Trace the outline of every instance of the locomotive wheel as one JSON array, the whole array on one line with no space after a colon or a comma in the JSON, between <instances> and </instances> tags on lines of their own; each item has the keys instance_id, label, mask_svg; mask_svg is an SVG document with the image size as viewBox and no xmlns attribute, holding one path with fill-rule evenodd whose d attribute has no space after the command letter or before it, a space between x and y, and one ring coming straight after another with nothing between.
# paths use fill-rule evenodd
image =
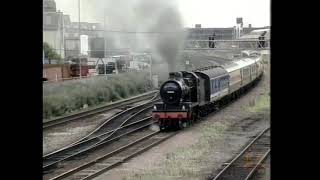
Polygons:
<instances>
[{"instance_id":1,"label":"locomotive wheel","mask_svg":"<svg viewBox=\"0 0 320 180\"><path fill-rule=\"evenodd\" d=\"M182 121L182 127L185 128L189 125L188 124L185 120L183 123Z\"/></svg>"},{"instance_id":2,"label":"locomotive wheel","mask_svg":"<svg viewBox=\"0 0 320 180\"><path fill-rule=\"evenodd\" d=\"M168 130L167 126L168 128L167 122L162 120L161 122L160 120L160 124L159 124L161 132L162 131L167 131Z\"/></svg>"},{"instance_id":3,"label":"locomotive wheel","mask_svg":"<svg viewBox=\"0 0 320 180\"><path fill-rule=\"evenodd\" d=\"M166 129L164 126L160 126L160 130L163 131L167 130Z\"/></svg>"},{"instance_id":4,"label":"locomotive wheel","mask_svg":"<svg viewBox=\"0 0 320 180\"><path fill-rule=\"evenodd\" d=\"M184 128L183 123L180 119L178 122L178 129L183 129Z\"/></svg>"},{"instance_id":5,"label":"locomotive wheel","mask_svg":"<svg viewBox=\"0 0 320 180\"><path fill-rule=\"evenodd\" d=\"M199 116L202 117L203 117L203 115L202 110L199 110Z\"/></svg>"},{"instance_id":6,"label":"locomotive wheel","mask_svg":"<svg viewBox=\"0 0 320 180\"><path fill-rule=\"evenodd\" d=\"M199 111L199 113L200 117L204 117L205 116L204 109L202 107Z\"/></svg>"},{"instance_id":7,"label":"locomotive wheel","mask_svg":"<svg viewBox=\"0 0 320 180\"><path fill-rule=\"evenodd\" d=\"M191 123L195 122L197 119L197 115L194 111L191 116Z\"/></svg>"}]
</instances>

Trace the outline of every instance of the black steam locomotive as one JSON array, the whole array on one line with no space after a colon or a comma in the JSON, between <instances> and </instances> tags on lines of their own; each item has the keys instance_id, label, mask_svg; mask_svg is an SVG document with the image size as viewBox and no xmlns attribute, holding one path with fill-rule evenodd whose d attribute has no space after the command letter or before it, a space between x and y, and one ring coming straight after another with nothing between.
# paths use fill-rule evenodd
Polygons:
<instances>
[{"instance_id":1,"label":"black steam locomotive","mask_svg":"<svg viewBox=\"0 0 320 180\"><path fill-rule=\"evenodd\" d=\"M162 101L154 104L154 108L152 113L153 119L159 122L160 129L163 130L173 128L181 129L193 123L199 116L201 117L205 116L218 107L220 103L225 103L238 96L244 90L259 80L263 73L263 66L261 56L257 57L246 58L235 61L227 66L212 66L190 72L186 71L174 72L169 74L169 80L163 83L160 89L160 94Z\"/></svg>"}]
</instances>

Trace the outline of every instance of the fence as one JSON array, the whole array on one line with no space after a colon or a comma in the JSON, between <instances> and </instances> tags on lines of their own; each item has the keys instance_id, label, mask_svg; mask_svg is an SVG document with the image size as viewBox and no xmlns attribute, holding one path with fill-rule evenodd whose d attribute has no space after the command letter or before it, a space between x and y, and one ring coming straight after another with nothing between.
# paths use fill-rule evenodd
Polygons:
<instances>
[{"instance_id":1,"label":"fence","mask_svg":"<svg viewBox=\"0 0 320 180\"><path fill-rule=\"evenodd\" d=\"M84 76L80 77L82 78L78 77L62 78L57 78L54 80L48 80L42 82L44 83L53 83L65 81L74 80L82 79L86 79L97 76L108 76L104 74L98 74L96 75L92 75Z\"/></svg>"}]
</instances>

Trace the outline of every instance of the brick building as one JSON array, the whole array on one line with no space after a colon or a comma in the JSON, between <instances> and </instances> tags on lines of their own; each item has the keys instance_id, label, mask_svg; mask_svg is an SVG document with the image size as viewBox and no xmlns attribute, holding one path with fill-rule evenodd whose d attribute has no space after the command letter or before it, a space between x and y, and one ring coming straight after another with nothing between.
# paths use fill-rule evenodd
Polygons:
<instances>
[{"instance_id":1,"label":"brick building","mask_svg":"<svg viewBox=\"0 0 320 180\"><path fill-rule=\"evenodd\" d=\"M67 65L53 64L44 64L43 67L43 77L47 79L49 81L57 80L64 78L66 78L70 77L69 67Z\"/></svg>"}]
</instances>

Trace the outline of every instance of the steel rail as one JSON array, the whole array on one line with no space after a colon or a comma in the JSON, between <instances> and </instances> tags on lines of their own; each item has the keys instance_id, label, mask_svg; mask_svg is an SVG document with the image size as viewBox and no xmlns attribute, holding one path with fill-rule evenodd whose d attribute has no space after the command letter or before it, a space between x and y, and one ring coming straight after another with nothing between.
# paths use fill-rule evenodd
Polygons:
<instances>
[{"instance_id":1,"label":"steel rail","mask_svg":"<svg viewBox=\"0 0 320 180\"><path fill-rule=\"evenodd\" d=\"M70 170L62 174L51 179L49 180L54 180L61 179L65 178L80 171L84 169L92 166L106 159L111 157L115 154L122 152L129 149L130 148L135 146L135 145L148 140L154 136L160 133L160 131L156 131L151 133L136 140L113 151L99 157L89 162L77 167ZM154 146L171 137L176 134L178 133L176 132L172 132L174 133L167 134L166 136L158 138L157 140L152 142L152 143L145 146L146 147L140 148L134 152L129 154L123 158L111 164L106 166L95 172L91 174L89 174L83 179L91 179L101 174L106 171L111 169L119 165L125 161L149 149Z\"/></svg>"},{"instance_id":2,"label":"steel rail","mask_svg":"<svg viewBox=\"0 0 320 180\"><path fill-rule=\"evenodd\" d=\"M43 122L43 129L47 129L47 128L62 124L76 120L83 118L89 117L107 111L118 108L122 106L134 103L145 100L146 99L153 94L155 94L159 92L157 91L150 91L152 92L145 93L137 96L122 100L114 102L115 103L108 104L94 108L84 111L79 112L74 114L70 114L68 115Z\"/></svg>"},{"instance_id":3,"label":"steel rail","mask_svg":"<svg viewBox=\"0 0 320 180\"><path fill-rule=\"evenodd\" d=\"M245 180L249 180L252 176L258 167L261 166L261 165L268 156L269 155L271 150L269 149L263 156L259 161L256 166L252 169L248 175Z\"/></svg>"},{"instance_id":4,"label":"steel rail","mask_svg":"<svg viewBox=\"0 0 320 180\"><path fill-rule=\"evenodd\" d=\"M261 132L246 146L236 157L232 159L232 161L228 163L228 165L223 168L215 177L213 180L218 180L218 178L220 178L223 174L224 173L228 170L231 165L237 160L251 147L252 147L253 144L268 131L270 130L270 127L265 128L262 132Z\"/></svg>"},{"instance_id":5,"label":"steel rail","mask_svg":"<svg viewBox=\"0 0 320 180\"><path fill-rule=\"evenodd\" d=\"M54 161L43 166L43 169L47 169L52 166L55 165L60 162L64 161L73 157L78 156L89 151L96 149L101 146L107 143L109 143L122 137L126 135L128 135L135 132L147 127L148 127L155 122L152 122L148 123L139 127L124 133L120 135L107 140L102 140L97 143L96 143L92 145L86 146L88 147L82 148L80 146L80 150L76 151L72 154L65 153L64 157L63 155L61 155L59 157L63 156L62 157L62 158L55 160Z\"/></svg>"},{"instance_id":6,"label":"steel rail","mask_svg":"<svg viewBox=\"0 0 320 180\"><path fill-rule=\"evenodd\" d=\"M122 115L123 115L130 112L131 111L136 109L153 102L157 101L159 99L154 100L157 96L156 94L152 99L147 102L125 110L109 118L105 119L105 122L104 122L91 132L85 136L78 140L72 143L61 148L50 153L45 154L43 157L44 158L46 158L64 150L76 144L78 144L82 141L84 141L90 137L92 135L97 132L103 127L112 121L114 121Z\"/></svg>"}]
</instances>

